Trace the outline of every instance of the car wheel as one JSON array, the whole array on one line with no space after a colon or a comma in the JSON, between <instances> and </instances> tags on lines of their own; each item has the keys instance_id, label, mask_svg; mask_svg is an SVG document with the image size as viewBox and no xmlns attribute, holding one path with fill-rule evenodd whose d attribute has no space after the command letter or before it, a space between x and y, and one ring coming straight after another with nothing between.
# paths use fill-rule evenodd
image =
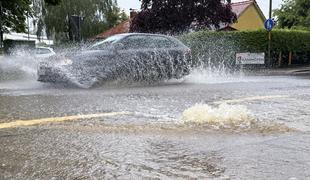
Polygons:
<instances>
[{"instance_id":1,"label":"car wheel","mask_svg":"<svg viewBox=\"0 0 310 180\"><path fill-rule=\"evenodd\" d=\"M85 88L87 89L93 87L98 81L96 77L92 76L88 76L84 77L79 77L76 83L78 87Z\"/></svg>"}]
</instances>

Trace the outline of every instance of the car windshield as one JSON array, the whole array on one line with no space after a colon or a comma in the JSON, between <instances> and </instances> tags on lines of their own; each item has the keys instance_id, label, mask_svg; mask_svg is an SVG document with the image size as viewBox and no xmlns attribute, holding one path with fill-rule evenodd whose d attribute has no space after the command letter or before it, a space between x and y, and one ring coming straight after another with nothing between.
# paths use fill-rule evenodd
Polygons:
<instances>
[{"instance_id":1,"label":"car windshield","mask_svg":"<svg viewBox=\"0 0 310 180\"><path fill-rule=\"evenodd\" d=\"M110 37L102 41L96 43L89 48L92 50L101 50L109 48L111 45L120 40L125 36L123 35L117 35Z\"/></svg>"},{"instance_id":2,"label":"car windshield","mask_svg":"<svg viewBox=\"0 0 310 180\"><path fill-rule=\"evenodd\" d=\"M47 54L52 52L48 49L46 48L45 48L36 48L36 54Z\"/></svg>"}]
</instances>

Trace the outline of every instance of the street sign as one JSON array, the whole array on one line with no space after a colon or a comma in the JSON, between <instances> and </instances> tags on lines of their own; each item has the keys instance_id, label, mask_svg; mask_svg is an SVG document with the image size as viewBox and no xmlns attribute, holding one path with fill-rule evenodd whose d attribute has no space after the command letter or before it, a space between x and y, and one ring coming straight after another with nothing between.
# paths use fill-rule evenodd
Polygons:
<instances>
[{"instance_id":1,"label":"street sign","mask_svg":"<svg viewBox=\"0 0 310 180\"><path fill-rule=\"evenodd\" d=\"M236 64L239 65L254 65L265 64L265 53L236 53Z\"/></svg>"},{"instance_id":2,"label":"street sign","mask_svg":"<svg viewBox=\"0 0 310 180\"><path fill-rule=\"evenodd\" d=\"M271 31L273 28L275 24L273 19L267 19L264 24L265 28L267 31Z\"/></svg>"}]
</instances>

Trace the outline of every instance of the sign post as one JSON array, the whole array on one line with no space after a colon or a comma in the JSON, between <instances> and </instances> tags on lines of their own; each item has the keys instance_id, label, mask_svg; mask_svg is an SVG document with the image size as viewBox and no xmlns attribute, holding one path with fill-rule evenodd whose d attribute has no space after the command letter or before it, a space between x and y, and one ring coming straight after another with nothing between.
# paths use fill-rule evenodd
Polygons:
<instances>
[{"instance_id":1,"label":"sign post","mask_svg":"<svg viewBox=\"0 0 310 180\"><path fill-rule=\"evenodd\" d=\"M2 5L2 1L0 1L0 48L4 47L3 46L3 28L4 30L3 25L3 14Z\"/></svg>"},{"instance_id":2,"label":"sign post","mask_svg":"<svg viewBox=\"0 0 310 180\"><path fill-rule=\"evenodd\" d=\"M268 32L268 62L266 64L267 66L271 66L272 65L271 54L271 31L273 28L275 24L273 19L272 18L272 0L269 0L269 18L270 19L266 20L265 24L265 28Z\"/></svg>"}]
</instances>

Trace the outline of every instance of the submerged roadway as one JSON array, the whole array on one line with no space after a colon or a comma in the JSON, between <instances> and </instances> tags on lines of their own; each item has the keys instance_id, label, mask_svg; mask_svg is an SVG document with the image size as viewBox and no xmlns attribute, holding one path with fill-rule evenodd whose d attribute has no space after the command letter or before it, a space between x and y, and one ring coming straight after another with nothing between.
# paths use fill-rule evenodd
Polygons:
<instances>
[{"instance_id":1,"label":"submerged roadway","mask_svg":"<svg viewBox=\"0 0 310 180\"><path fill-rule=\"evenodd\" d=\"M25 77L17 79L0 81L0 179L310 179L310 82L308 76L247 76L241 75L231 76L225 75L219 76L209 73L197 72L182 80L165 82L154 85L109 83L101 87L90 89L82 89L42 84L31 78Z\"/></svg>"}]
</instances>

